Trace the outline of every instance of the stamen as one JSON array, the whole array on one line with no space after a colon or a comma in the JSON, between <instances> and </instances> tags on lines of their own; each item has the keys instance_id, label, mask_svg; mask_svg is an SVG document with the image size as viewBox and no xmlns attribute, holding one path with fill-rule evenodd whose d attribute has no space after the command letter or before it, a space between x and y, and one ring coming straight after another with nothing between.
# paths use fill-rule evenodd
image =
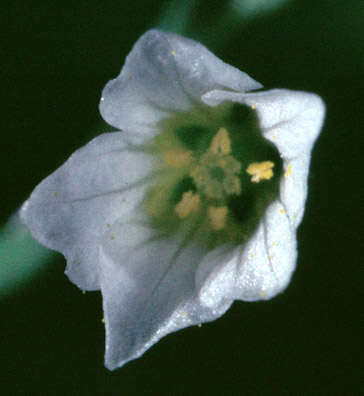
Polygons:
<instances>
[{"instance_id":1,"label":"stamen","mask_svg":"<svg viewBox=\"0 0 364 396\"><path fill-rule=\"evenodd\" d=\"M200 197L198 194L194 194L191 190L183 193L181 201L176 205L175 210L177 216L183 219L190 215L191 213L196 211L199 209L200 203Z\"/></svg>"},{"instance_id":2,"label":"stamen","mask_svg":"<svg viewBox=\"0 0 364 396\"><path fill-rule=\"evenodd\" d=\"M165 163L171 167L176 168L181 168L191 163L193 158L192 156L192 152L190 151L186 151L182 149L176 149L174 150L170 150L164 153L164 159Z\"/></svg>"},{"instance_id":3,"label":"stamen","mask_svg":"<svg viewBox=\"0 0 364 396\"><path fill-rule=\"evenodd\" d=\"M208 213L210 221L212 228L216 230L220 230L224 228L225 226L228 210L226 206L222 207L209 206L208 209Z\"/></svg>"},{"instance_id":4,"label":"stamen","mask_svg":"<svg viewBox=\"0 0 364 396\"><path fill-rule=\"evenodd\" d=\"M217 133L212 140L209 150L211 152L215 154L221 153L226 155L231 153L231 141L228 133L226 129L224 128L220 128Z\"/></svg>"},{"instance_id":5,"label":"stamen","mask_svg":"<svg viewBox=\"0 0 364 396\"><path fill-rule=\"evenodd\" d=\"M246 171L248 174L252 175L251 181L255 183L257 183L261 181L262 180L267 180L271 179L273 175L273 171L272 168L274 167L274 163L270 161L265 161L263 162L255 162L249 165Z\"/></svg>"}]
</instances>

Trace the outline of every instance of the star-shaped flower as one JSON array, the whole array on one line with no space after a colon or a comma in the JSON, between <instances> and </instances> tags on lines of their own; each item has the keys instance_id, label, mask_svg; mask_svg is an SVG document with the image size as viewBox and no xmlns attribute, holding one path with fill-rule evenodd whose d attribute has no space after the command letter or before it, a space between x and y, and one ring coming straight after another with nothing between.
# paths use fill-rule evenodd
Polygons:
<instances>
[{"instance_id":1,"label":"star-shaped flower","mask_svg":"<svg viewBox=\"0 0 364 396\"><path fill-rule=\"evenodd\" d=\"M218 59L201 44L174 34L151 30L139 39L128 56L120 75L105 86L99 110L106 121L121 131L101 135L73 154L64 165L39 184L22 208L22 218L36 239L49 248L62 252L67 260L66 275L82 290L102 290L106 331L106 367L114 369L139 356L163 336L184 327L216 319L226 311L235 299L249 301L271 298L285 289L295 268L296 256L296 230L303 216L311 149L321 127L324 115L324 106L320 98L313 94L280 89L247 93L263 87L244 73Z\"/></svg>"}]
</instances>

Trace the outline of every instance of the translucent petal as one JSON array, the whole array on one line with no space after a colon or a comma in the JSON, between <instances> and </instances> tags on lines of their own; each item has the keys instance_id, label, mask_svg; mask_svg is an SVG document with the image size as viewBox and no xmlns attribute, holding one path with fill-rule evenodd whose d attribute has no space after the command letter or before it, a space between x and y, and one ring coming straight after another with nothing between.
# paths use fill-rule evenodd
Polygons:
<instances>
[{"instance_id":1,"label":"translucent petal","mask_svg":"<svg viewBox=\"0 0 364 396\"><path fill-rule=\"evenodd\" d=\"M245 92L263 87L243 72L223 62L215 56L202 45L189 39L170 33L166 33L156 30L151 30L144 34L136 43L127 58L120 75L115 79L110 81L103 90L100 106L100 111L104 119L112 125L123 130L137 129L140 134L155 134L153 123L169 115L171 111L182 110L187 110L195 103L201 103L201 96L207 92L216 89L224 89Z\"/></svg>"},{"instance_id":2,"label":"translucent petal","mask_svg":"<svg viewBox=\"0 0 364 396\"><path fill-rule=\"evenodd\" d=\"M189 243L182 237L164 239L148 227L138 224L117 222L104 237L100 260L102 275L101 280L106 328L106 366L112 370L137 357L166 334L187 326L216 318L224 312L230 304L220 307L219 312L200 306L195 281L196 269L202 258L203 252L199 246Z\"/></svg>"},{"instance_id":3,"label":"translucent petal","mask_svg":"<svg viewBox=\"0 0 364 396\"><path fill-rule=\"evenodd\" d=\"M57 170L38 185L27 202L23 205L21 213L23 222L28 226L34 237L47 247L61 252L67 259L66 275L82 289L90 290L99 289L99 271L98 256L100 239L105 231L120 217L126 219L130 216L141 201L145 187L143 181L151 167L151 159L142 153L131 150L126 141L125 136L121 133L102 134L82 148L78 150Z\"/></svg>"}]
</instances>

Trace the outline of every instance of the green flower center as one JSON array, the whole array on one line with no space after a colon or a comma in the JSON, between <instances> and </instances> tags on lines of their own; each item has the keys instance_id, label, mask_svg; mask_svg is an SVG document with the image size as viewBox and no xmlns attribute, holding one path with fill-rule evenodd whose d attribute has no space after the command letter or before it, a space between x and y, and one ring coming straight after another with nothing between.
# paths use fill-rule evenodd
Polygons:
<instances>
[{"instance_id":1,"label":"green flower center","mask_svg":"<svg viewBox=\"0 0 364 396\"><path fill-rule=\"evenodd\" d=\"M190 174L198 190L209 198L222 201L229 195L234 194L240 195L241 190L240 181L238 175L241 171L241 164L231 154L231 142L227 131L222 127L212 140L211 144L208 151L202 155L196 166L191 170Z\"/></svg>"},{"instance_id":2,"label":"green flower center","mask_svg":"<svg viewBox=\"0 0 364 396\"><path fill-rule=\"evenodd\" d=\"M158 124L161 131L145 149L159 160L152 174L154 182L145 196L143 206L150 220L151 226L169 235L182 229L187 232L209 249L225 243L234 244L241 244L254 232L268 205L278 196L280 175L282 171L282 162L276 149L270 142L264 139L259 129L257 119L253 110L241 105L228 103L216 107L200 106L188 112L180 112Z\"/></svg>"}]
</instances>

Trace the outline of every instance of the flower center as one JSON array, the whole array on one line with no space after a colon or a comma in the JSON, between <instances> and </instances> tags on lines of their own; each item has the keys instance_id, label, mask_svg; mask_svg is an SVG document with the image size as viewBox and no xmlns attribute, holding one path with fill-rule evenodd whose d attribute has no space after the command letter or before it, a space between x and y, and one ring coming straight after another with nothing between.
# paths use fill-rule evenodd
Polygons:
<instances>
[{"instance_id":1,"label":"flower center","mask_svg":"<svg viewBox=\"0 0 364 396\"><path fill-rule=\"evenodd\" d=\"M223 243L240 243L254 231L267 206L278 195L278 184L282 166L277 150L263 138L257 126L256 118L243 105L226 104L211 108L203 106L188 112L182 112L162 122L159 126L162 132L154 138L151 145L145 148L160 160L155 175L155 181L145 197L144 206L154 226L169 233L177 232L183 224L193 228L197 238L210 248Z\"/></svg>"},{"instance_id":2,"label":"flower center","mask_svg":"<svg viewBox=\"0 0 364 396\"><path fill-rule=\"evenodd\" d=\"M220 128L217 133L213 138L210 146L207 152L203 154L197 164L192 170L190 174L198 190L208 198L220 201L224 201L228 195L234 194L239 195L241 191L241 185L238 175L241 170L241 164L231 154L231 141L228 133L225 128Z\"/></svg>"}]
</instances>

